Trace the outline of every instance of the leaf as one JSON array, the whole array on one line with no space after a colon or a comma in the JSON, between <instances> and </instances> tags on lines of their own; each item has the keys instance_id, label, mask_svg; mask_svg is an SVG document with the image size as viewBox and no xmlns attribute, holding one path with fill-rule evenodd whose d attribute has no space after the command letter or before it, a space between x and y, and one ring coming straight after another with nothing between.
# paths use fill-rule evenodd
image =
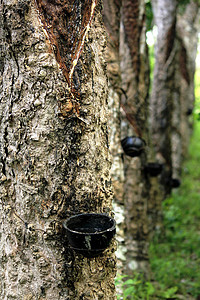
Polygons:
<instances>
[{"instance_id":1,"label":"leaf","mask_svg":"<svg viewBox=\"0 0 200 300\"><path fill-rule=\"evenodd\" d=\"M126 289L125 290L123 293L124 297L126 298L127 297L135 294L136 290L134 286L132 286Z\"/></svg>"},{"instance_id":2,"label":"leaf","mask_svg":"<svg viewBox=\"0 0 200 300\"><path fill-rule=\"evenodd\" d=\"M146 287L147 295L153 295L155 291L155 289L153 285L149 282L146 282Z\"/></svg>"},{"instance_id":3,"label":"leaf","mask_svg":"<svg viewBox=\"0 0 200 300\"><path fill-rule=\"evenodd\" d=\"M126 275L118 275L115 279L115 284L118 285L123 285L122 279L123 281L123 279L129 277Z\"/></svg>"},{"instance_id":4,"label":"leaf","mask_svg":"<svg viewBox=\"0 0 200 300\"><path fill-rule=\"evenodd\" d=\"M175 287L170 288L166 290L163 294L163 296L167 299L172 297L175 296L176 293L178 289L179 288L175 286Z\"/></svg>"},{"instance_id":5,"label":"leaf","mask_svg":"<svg viewBox=\"0 0 200 300\"><path fill-rule=\"evenodd\" d=\"M133 279L129 279L122 284L124 285L135 285L136 283L134 282L137 282Z\"/></svg>"}]
</instances>

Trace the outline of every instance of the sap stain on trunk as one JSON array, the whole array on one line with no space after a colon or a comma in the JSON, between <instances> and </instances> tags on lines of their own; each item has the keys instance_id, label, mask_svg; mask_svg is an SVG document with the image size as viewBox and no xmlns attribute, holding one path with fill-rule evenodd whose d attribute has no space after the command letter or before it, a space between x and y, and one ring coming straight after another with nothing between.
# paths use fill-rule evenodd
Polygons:
<instances>
[{"instance_id":1,"label":"sap stain on trunk","mask_svg":"<svg viewBox=\"0 0 200 300\"><path fill-rule=\"evenodd\" d=\"M80 98L80 91L82 80L81 63L78 64L81 53L95 12L96 0L82 1L72 1L66 0L62 1L58 0L36 0L36 5L39 11L39 16L42 23L45 34L50 43L52 53L53 52L58 63L68 84L68 94L64 102L60 102L59 105L61 115L65 117L71 112L79 116Z\"/></svg>"}]
</instances>

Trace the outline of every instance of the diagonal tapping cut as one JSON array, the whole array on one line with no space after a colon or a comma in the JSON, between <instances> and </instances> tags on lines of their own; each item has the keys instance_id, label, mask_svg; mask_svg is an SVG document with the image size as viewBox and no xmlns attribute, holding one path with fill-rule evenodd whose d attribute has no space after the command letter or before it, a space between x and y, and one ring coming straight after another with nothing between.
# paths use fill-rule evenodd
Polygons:
<instances>
[{"instance_id":1,"label":"diagonal tapping cut","mask_svg":"<svg viewBox=\"0 0 200 300\"><path fill-rule=\"evenodd\" d=\"M77 1L63 0L35 0L36 6L39 12L39 18L46 36L48 38L51 48L54 53L57 62L67 82L69 95L66 100L65 104L60 104L64 109L63 115L72 110L78 117L79 111L80 88L75 87L74 78L74 72L82 52L88 31L89 31L95 11L97 0Z\"/></svg>"},{"instance_id":2,"label":"diagonal tapping cut","mask_svg":"<svg viewBox=\"0 0 200 300\"><path fill-rule=\"evenodd\" d=\"M72 81L72 77L74 72L75 66L76 66L81 54L84 44L87 34L90 28L91 22L93 18L96 5L97 1L98 0L93 0L91 6L90 17L85 28L84 28L82 32L82 36L78 44L77 51L76 51L72 61L72 65L71 69L69 73L69 80L70 86L71 88Z\"/></svg>"}]
</instances>

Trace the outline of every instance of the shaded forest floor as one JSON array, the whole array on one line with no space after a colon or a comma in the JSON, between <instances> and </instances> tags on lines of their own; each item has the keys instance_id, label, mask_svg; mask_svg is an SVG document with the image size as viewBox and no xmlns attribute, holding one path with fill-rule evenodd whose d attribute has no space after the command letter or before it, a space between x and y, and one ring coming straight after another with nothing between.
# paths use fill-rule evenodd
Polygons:
<instances>
[{"instance_id":1,"label":"shaded forest floor","mask_svg":"<svg viewBox=\"0 0 200 300\"><path fill-rule=\"evenodd\" d=\"M166 199L163 203L163 227L161 231L156 233L152 242L151 242L149 254L150 258L150 264L152 272L148 281L145 280L141 274L135 273L132 279L127 277L116 279L119 285L123 280L123 296L118 296L118 299L138 299L142 300L159 299L169 299L200 300L200 137L200 121L196 120L194 130L189 149L189 155L183 166L182 179L181 187L173 192L170 198Z\"/></svg>"}]
</instances>

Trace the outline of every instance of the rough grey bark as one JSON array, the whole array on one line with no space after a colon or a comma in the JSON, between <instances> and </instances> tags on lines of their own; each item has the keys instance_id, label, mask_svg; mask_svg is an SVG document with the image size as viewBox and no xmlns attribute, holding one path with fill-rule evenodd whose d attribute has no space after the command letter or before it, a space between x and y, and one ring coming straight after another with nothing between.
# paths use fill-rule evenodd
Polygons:
<instances>
[{"instance_id":1,"label":"rough grey bark","mask_svg":"<svg viewBox=\"0 0 200 300\"><path fill-rule=\"evenodd\" d=\"M155 22L158 28L158 34L156 48L156 60L154 76L154 82L151 100L151 121L154 144L158 159L168 164L163 173L162 183L165 185L165 193L155 193L153 184L151 190L155 196L151 210L153 223L154 227L158 226L161 220L161 202L164 197L166 192L169 193L171 188L165 177L170 177L180 179L183 159L187 153L192 124L192 119L188 116L188 112L193 109L194 103L194 82L195 62L197 45L199 16L197 3L193 1L187 4L184 13L180 14L175 8L177 3L168 1L163 2L161 1L152 1L154 13ZM168 12L164 5L168 6ZM166 59L168 52L168 59Z\"/></svg>"},{"instance_id":2,"label":"rough grey bark","mask_svg":"<svg viewBox=\"0 0 200 300\"><path fill-rule=\"evenodd\" d=\"M179 112L174 109L173 124L174 125L173 136L172 134L174 148L173 155L173 176L180 177L181 172L181 168L183 159L187 154L188 147L193 125L193 119L191 113L194 107L194 102L195 98L194 93L194 85L195 63L200 25L199 21L200 19L199 4L195 1L191 1L187 5L183 14L177 14L177 37L179 44L179 49L176 72L177 76L176 81L178 83L179 87L180 94L179 99Z\"/></svg>"},{"instance_id":3,"label":"rough grey bark","mask_svg":"<svg viewBox=\"0 0 200 300\"><path fill-rule=\"evenodd\" d=\"M111 0L105 0L103 4L103 18L108 37L106 56L107 66L107 71L109 86L108 102L109 108L109 141L112 160L111 174L114 193L113 204L113 208L117 225L117 232L116 239L118 244L116 253L118 272L122 271L124 263L126 259L124 255L125 251L124 236L124 208L123 195L124 173L124 169L122 157L120 124L121 116L120 108L121 100L121 77L120 68L119 45L119 38L121 7L121 1Z\"/></svg>"},{"instance_id":4,"label":"rough grey bark","mask_svg":"<svg viewBox=\"0 0 200 300\"><path fill-rule=\"evenodd\" d=\"M108 65L108 74L110 85L109 90L111 111L113 112L110 118L110 130L112 133L110 141L113 159L112 170L112 179L115 193L114 202L114 208L118 225L118 249L117 253L118 261L118 271L122 266L124 272L132 275L134 269L138 269L148 272L148 225L147 207L149 183L149 178L144 175L143 169L147 160L147 155L143 154L142 158L130 158L125 156L120 144L120 140L128 135L138 135L144 138L148 144L147 118L148 105L147 101L149 84L149 73L147 55L147 50L145 40L145 22L144 1L117 1L104 1L104 20L108 34L108 53L107 57ZM119 34L119 21L121 21L120 30L120 37ZM118 110L121 105L120 114Z\"/></svg>"},{"instance_id":5,"label":"rough grey bark","mask_svg":"<svg viewBox=\"0 0 200 300\"><path fill-rule=\"evenodd\" d=\"M54 18L49 20L53 22L45 27L44 16L39 2L40 12L35 3L28 1L5 1L1 3L1 12L0 16L1 66L0 136L1 140L0 165L1 170L0 181L0 234L1 238L0 251L1 276L0 299L74 299L115 299L115 289L113 280L115 273L114 243L99 257L89 259L75 253L68 245L62 225L63 220L72 215L81 212L102 212L111 214L112 191L110 177L110 161L108 153L107 114L106 110L107 86L105 71L104 51L106 44L105 34L101 20L101 1L96 5L94 17L89 16L97 3L91 0L85 12L83 2L66 2L58 7L54 2L46 3L47 13L52 6L60 17L59 22ZM71 45L81 42L73 48L73 53L69 50L70 43L63 38L67 35L74 38ZM68 61L63 61L62 50L69 54ZM64 19L59 9L64 5L66 15ZM71 18L77 15L76 23L70 23ZM76 36L75 32L81 36L79 41ZM84 20L84 13L88 14ZM62 44L63 39L66 43Z\"/></svg>"},{"instance_id":6,"label":"rough grey bark","mask_svg":"<svg viewBox=\"0 0 200 300\"><path fill-rule=\"evenodd\" d=\"M147 51L145 39L146 34L145 21L145 1L132 1L124 0L122 3L122 12L120 38L120 61L122 81L122 86L124 93L122 96L122 119L121 126L122 138L133 135L139 136L145 140L148 146L147 114L148 108L149 69L148 66ZM137 269L148 273L148 240L149 232L147 211L149 195L149 181L143 171L144 167L147 162L147 152L138 157L132 158L124 155L124 172L125 176L124 191L125 219L125 228L126 236L125 240L127 249L126 256L126 273L132 275L133 271Z\"/></svg>"},{"instance_id":7,"label":"rough grey bark","mask_svg":"<svg viewBox=\"0 0 200 300\"><path fill-rule=\"evenodd\" d=\"M153 82L150 109L150 115L153 143L156 154L156 159L161 163L165 163L164 171L162 175L163 195L170 193L171 189L169 181L172 175L172 148L171 141L172 123L173 95L175 88L174 84L175 68L175 60L177 48L176 45L176 36L175 32L176 26L176 17L177 1L171 0L164 1L164 0L156 1L158 0L152 0L152 4L155 24L158 30L157 40L155 48L155 62Z\"/></svg>"}]
</instances>

